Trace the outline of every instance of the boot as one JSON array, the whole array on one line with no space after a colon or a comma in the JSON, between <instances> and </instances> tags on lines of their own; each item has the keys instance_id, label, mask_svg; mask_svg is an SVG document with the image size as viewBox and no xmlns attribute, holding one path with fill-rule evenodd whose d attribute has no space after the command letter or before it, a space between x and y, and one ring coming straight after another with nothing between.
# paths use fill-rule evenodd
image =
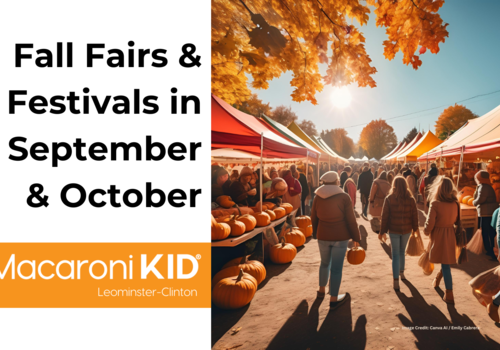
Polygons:
<instances>
[{"instance_id":1,"label":"boot","mask_svg":"<svg viewBox=\"0 0 500 350\"><path fill-rule=\"evenodd\" d=\"M393 284L393 286L394 290L399 291L400 289L399 283L399 279L394 279Z\"/></svg>"},{"instance_id":2,"label":"boot","mask_svg":"<svg viewBox=\"0 0 500 350\"><path fill-rule=\"evenodd\" d=\"M442 271L441 269L437 274L435 278L432 283L432 286L433 288L437 288L439 285L443 276Z\"/></svg>"},{"instance_id":3,"label":"boot","mask_svg":"<svg viewBox=\"0 0 500 350\"><path fill-rule=\"evenodd\" d=\"M499 306L495 305L494 303L490 303L487 307L487 310L489 317L497 323L500 323L499 310Z\"/></svg>"},{"instance_id":4,"label":"boot","mask_svg":"<svg viewBox=\"0 0 500 350\"><path fill-rule=\"evenodd\" d=\"M455 304L454 301L453 291L451 290L447 290L446 288L445 293L445 297L444 295L443 299L447 304Z\"/></svg>"}]
</instances>

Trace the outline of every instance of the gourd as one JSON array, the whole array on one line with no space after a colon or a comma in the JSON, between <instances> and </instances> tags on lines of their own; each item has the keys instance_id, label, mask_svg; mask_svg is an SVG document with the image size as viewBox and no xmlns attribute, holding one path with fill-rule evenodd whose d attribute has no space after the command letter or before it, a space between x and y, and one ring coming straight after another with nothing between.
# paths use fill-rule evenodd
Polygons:
<instances>
[{"instance_id":1,"label":"gourd","mask_svg":"<svg viewBox=\"0 0 500 350\"><path fill-rule=\"evenodd\" d=\"M221 280L213 287L212 294L212 300L217 307L224 309L238 309L250 303L254 296L257 289L257 282L254 277L245 273L240 269L238 276L225 278Z\"/></svg>"},{"instance_id":2,"label":"gourd","mask_svg":"<svg viewBox=\"0 0 500 350\"><path fill-rule=\"evenodd\" d=\"M304 234L305 238L312 236L313 232L313 228L312 225L310 225L304 228L300 228L299 226L299 230Z\"/></svg>"},{"instance_id":3,"label":"gourd","mask_svg":"<svg viewBox=\"0 0 500 350\"><path fill-rule=\"evenodd\" d=\"M287 203L282 203L281 207L285 208L286 214L290 214L293 210L293 206L291 204Z\"/></svg>"},{"instance_id":4,"label":"gourd","mask_svg":"<svg viewBox=\"0 0 500 350\"><path fill-rule=\"evenodd\" d=\"M465 196L473 196L475 191L473 188L466 186L459 192L458 197L459 202L463 202L462 201Z\"/></svg>"},{"instance_id":5,"label":"gourd","mask_svg":"<svg viewBox=\"0 0 500 350\"><path fill-rule=\"evenodd\" d=\"M304 245L306 238L303 233L302 233L298 227L294 227L286 230L283 235L284 238L286 243L290 243L297 247Z\"/></svg>"},{"instance_id":6,"label":"gourd","mask_svg":"<svg viewBox=\"0 0 500 350\"><path fill-rule=\"evenodd\" d=\"M231 200L231 197L226 195L222 195L224 196L219 196L216 200L217 204L222 207L226 208L230 208L234 206L235 204L235 202Z\"/></svg>"},{"instance_id":7,"label":"gourd","mask_svg":"<svg viewBox=\"0 0 500 350\"><path fill-rule=\"evenodd\" d=\"M263 212L258 212L251 215L254 216L257 222L257 227L261 227L269 225L271 221L270 217L267 213Z\"/></svg>"},{"instance_id":8,"label":"gourd","mask_svg":"<svg viewBox=\"0 0 500 350\"><path fill-rule=\"evenodd\" d=\"M231 230L230 236L231 236L235 237L240 236L246 232L246 225L242 222L234 218L230 221L226 223L230 226Z\"/></svg>"},{"instance_id":9,"label":"gourd","mask_svg":"<svg viewBox=\"0 0 500 350\"><path fill-rule=\"evenodd\" d=\"M274 203L270 202L266 202L262 203L267 207L267 209L271 210L275 208L277 206Z\"/></svg>"},{"instance_id":10,"label":"gourd","mask_svg":"<svg viewBox=\"0 0 500 350\"><path fill-rule=\"evenodd\" d=\"M286 215L286 211L285 209L281 207L278 207L273 210L273 211L276 215L276 219L279 219L285 216Z\"/></svg>"},{"instance_id":11,"label":"gourd","mask_svg":"<svg viewBox=\"0 0 500 350\"><path fill-rule=\"evenodd\" d=\"M291 262L295 257L297 253L296 247L290 243L286 243L284 238L282 236L279 243L270 247L270 258L273 263L278 264L285 264Z\"/></svg>"},{"instance_id":12,"label":"gourd","mask_svg":"<svg viewBox=\"0 0 500 350\"><path fill-rule=\"evenodd\" d=\"M253 276L256 280L259 285L266 277L266 270L263 264L256 260L249 260L247 255L241 258L233 259L227 263L223 266L221 271L229 268L236 267L243 270L243 272L247 273Z\"/></svg>"},{"instance_id":13,"label":"gourd","mask_svg":"<svg viewBox=\"0 0 500 350\"><path fill-rule=\"evenodd\" d=\"M276 213L275 215L274 211L267 209L269 210L265 210L265 214L266 213L270 216L270 220L272 221L276 220Z\"/></svg>"},{"instance_id":14,"label":"gourd","mask_svg":"<svg viewBox=\"0 0 500 350\"><path fill-rule=\"evenodd\" d=\"M462 200L462 203L467 204L469 200L470 199L474 197L468 196L464 196Z\"/></svg>"},{"instance_id":15,"label":"gourd","mask_svg":"<svg viewBox=\"0 0 500 350\"><path fill-rule=\"evenodd\" d=\"M308 216L302 215L304 216L299 216L295 218L295 222L298 227L300 228L304 228L312 224L311 218Z\"/></svg>"},{"instance_id":16,"label":"gourd","mask_svg":"<svg viewBox=\"0 0 500 350\"><path fill-rule=\"evenodd\" d=\"M469 206L473 206L473 200L475 199L471 198L467 201L469 202L467 203Z\"/></svg>"},{"instance_id":17,"label":"gourd","mask_svg":"<svg viewBox=\"0 0 500 350\"><path fill-rule=\"evenodd\" d=\"M252 230L256 227L257 222L256 218L249 214L245 214L245 215L238 216L238 221L241 221L245 226L246 227L245 232L248 232Z\"/></svg>"},{"instance_id":18,"label":"gourd","mask_svg":"<svg viewBox=\"0 0 500 350\"><path fill-rule=\"evenodd\" d=\"M348 250L347 256L347 260L350 264L354 265L358 265L362 263L365 259L366 254L363 248L359 246L352 248Z\"/></svg>"},{"instance_id":19,"label":"gourd","mask_svg":"<svg viewBox=\"0 0 500 350\"><path fill-rule=\"evenodd\" d=\"M218 223L212 215L211 217L211 238L213 241L218 240L222 240L226 238L230 235L231 230L230 226L226 223Z\"/></svg>"}]
</instances>

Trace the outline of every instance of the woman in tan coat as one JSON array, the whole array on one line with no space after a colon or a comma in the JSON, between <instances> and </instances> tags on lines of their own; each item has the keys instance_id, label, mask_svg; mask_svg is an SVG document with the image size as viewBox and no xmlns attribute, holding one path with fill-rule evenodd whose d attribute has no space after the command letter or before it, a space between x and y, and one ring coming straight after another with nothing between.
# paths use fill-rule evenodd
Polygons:
<instances>
[{"instance_id":1,"label":"woman in tan coat","mask_svg":"<svg viewBox=\"0 0 500 350\"><path fill-rule=\"evenodd\" d=\"M399 278L405 280L404 270L405 266L405 252L408 241L412 232L418 231L418 213L415 200L411 192L408 188L405 178L401 176L397 176L393 182L393 186L389 194L385 199L382 213L381 228L379 236L380 241L385 233L389 233L392 247L392 266L394 282L393 285L395 290L399 290Z\"/></svg>"},{"instance_id":2,"label":"woman in tan coat","mask_svg":"<svg viewBox=\"0 0 500 350\"><path fill-rule=\"evenodd\" d=\"M455 230L454 226L457 221L459 212L459 206L457 196L457 191L453 183L449 178L443 177L435 181L430 191L430 204L429 213L425 225L424 233L430 237L429 261L433 263L441 263L441 269L434 280L432 284L434 288L438 287L442 278L444 277L446 292L443 300L447 303L454 304L452 280L450 264L456 264L456 245Z\"/></svg>"},{"instance_id":3,"label":"woman in tan coat","mask_svg":"<svg viewBox=\"0 0 500 350\"><path fill-rule=\"evenodd\" d=\"M372 217L380 219L385 198L388 194L391 188L391 184L387 180L387 173L379 169L379 175L377 179L373 182L370 193L369 198L369 212Z\"/></svg>"},{"instance_id":4,"label":"woman in tan coat","mask_svg":"<svg viewBox=\"0 0 500 350\"><path fill-rule=\"evenodd\" d=\"M339 291L341 282L343 265L349 240L353 239L356 247L361 239L351 200L348 194L343 191L339 186L340 180L337 172L329 171L324 174L321 178L324 185L316 189L311 211L311 218L313 229L313 237L318 240L319 249L321 260L319 271L319 284L318 297L321 298L325 296L326 286L330 278L330 307L334 308L347 299L348 293L339 295Z\"/></svg>"}]
</instances>

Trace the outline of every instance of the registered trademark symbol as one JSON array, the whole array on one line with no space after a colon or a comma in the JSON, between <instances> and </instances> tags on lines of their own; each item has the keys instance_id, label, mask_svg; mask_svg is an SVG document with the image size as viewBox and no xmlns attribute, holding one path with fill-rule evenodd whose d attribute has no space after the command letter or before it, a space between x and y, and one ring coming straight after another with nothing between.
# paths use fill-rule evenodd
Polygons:
<instances>
[{"instance_id":1,"label":"registered trademark symbol","mask_svg":"<svg viewBox=\"0 0 500 350\"><path fill-rule=\"evenodd\" d=\"M197 260L200 260L201 259L201 255L199 254L197 254L196 257Z\"/></svg>"}]
</instances>

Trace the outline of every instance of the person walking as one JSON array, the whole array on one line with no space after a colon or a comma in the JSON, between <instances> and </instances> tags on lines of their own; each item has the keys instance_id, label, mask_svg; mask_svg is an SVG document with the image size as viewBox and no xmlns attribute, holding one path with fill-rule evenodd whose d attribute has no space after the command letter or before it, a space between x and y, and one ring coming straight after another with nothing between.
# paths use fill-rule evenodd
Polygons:
<instances>
[{"instance_id":1,"label":"person walking","mask_svg":"<svg viewBox=\"0 0 500 350\"><path fill-rule=\"evenodd\" d=\"M492 216L495 211L498 207L495 191L491 185L489 174L487 171L481 170L474 177L478 187L474 194L473 206L474 205L478 213L479 221L478 227L482 230L483 242L486 253L492 260L496 260L496 257L494 253L495 239L496 234L495 229L491 226Z\"/></svg>"},{"instance_id":2,"label":"person walking","mask_svg":"<svg viewBox=\"0 0 500 350\"><path fill-rule=\"evenodd\" d=\"M306 199L309 195L309 187L306 176L304 173L305 171L305 166L301 166L297 167L299 174L299 179L298 179L301 186L302 191L301 196L301 215L307 215L305 209L305 203Z\"/></svg>"},{"instance_id":3,"label":"person walking","mask_svg":"<svg viewBox=\"0 0 500 350\"><path fill-rule=\"evenodd\" d=\"M373 219L372 228L378 228L378 230L374 230L375 232L380 231L380 220L384 203L385 198L388 194L391 189L391 185L387 179L387 173L382 170L379 176L373 183L369 197L369 212Z\"/></svg>"},{"instance_id":4,"label":"person walking","mask_svg":"<svg viewBox=\"0 0 500 350\"><path fill-rule=\"evenodd\" d=\"M399 278L405 280L404 270L405 268L405 252L408 241L412 232L419 231L418 220L418 213L415 200L408 188L406 180L401 176L397 176L393 182L392 188L384 201L382 213L381 228L378 239L382 240L383 235L388 232L392 247L392 256L393 286L395 290L399 290Z\"/></svg>"},{"instance_id":5,"label":"person walking","mask_svg":"<svg viewBox=\"0 0 500 350\"><path fill-rule=\"evenodd\" d=\"M326 292L326 285L330 279L330 309L334 308L345 301L349 297L349 293L339 294L342 277L343 264L346 253L349 240L353 239L355 246L358 246L361 238L350 196L340 188L339 176L337 172L329 171L322 176L323 185L316 190L316 195L313 201L311 214L311 218L313 229L313 237L318 240L319 249L321 260L319 271L319 289L317 293L318 298L324 297Z\"/></svg>"},{"instance_id":6,"label":"person walking","mask_svg":"<svg viewBox=\"0 0 500 350\"><path fill-rule=\"evenodd\" d=\"M348 176L348 177L343 186L341 186L344 190L350 197L353 205L353 208L355 208L357 187L355 183L351 177L352 170L350 166L348 166L344 168L344 172L346 172Z\"/></svg>"},{"instance_id":7,"label":"person walking","mask_svg":"<svg viewBox=\"0 0 500 350\"><path fill-rule=\"evenodd\" d=\"M416 168L411 169L410 167L410 172L406 178L407 183L409 188L412 193L412 194L416 201L418 200L417 183L417 177L413 170Z\"/></svg>"},{"instance_id":8,"label":"person walking","mask_svg":"<svg viewBox=\"0 0 500 350\"><path fill-rule=\"evenodd\" d=\"M438 171L436 163L432 163L428 174L424 179L424 200L428 208L430 201L430 190L432 186L438 175Z\"/></svg>"},{"instance_id":9,"label":"person walking","mask_svg":"<svg viewBox=\"0 0 500 350\"><path fill-rule=\"evenodd\" d=\"M430 236L429 261L432 263L441 263L441 269L436 276L432 283L432 287L437 288L443 277L446 291L443 300L449 304L454 304L453 288L450 264L457 264L455 230L454 226L457 222L459 211L459 205L457 197L457 191L451 179L443 177L435 182L431 189L430 206L424 229L424 234Z\"/></svg>"},{"instance_id":10,"label":"person walking","mask_svg":"<svg viewBox=\"0 0 500 350\"><path fill-rule=\"evenodd\" d=\"M368 208L368 201L373 181L373 175L369 166L368 163L365 163L362 172L359 176L358 183L358 187L357 187L360 192L361 196L362 208L362 214L365 220L369 220L367 218L368 212L367 214Z\"/></svg>"}]
</instances>

